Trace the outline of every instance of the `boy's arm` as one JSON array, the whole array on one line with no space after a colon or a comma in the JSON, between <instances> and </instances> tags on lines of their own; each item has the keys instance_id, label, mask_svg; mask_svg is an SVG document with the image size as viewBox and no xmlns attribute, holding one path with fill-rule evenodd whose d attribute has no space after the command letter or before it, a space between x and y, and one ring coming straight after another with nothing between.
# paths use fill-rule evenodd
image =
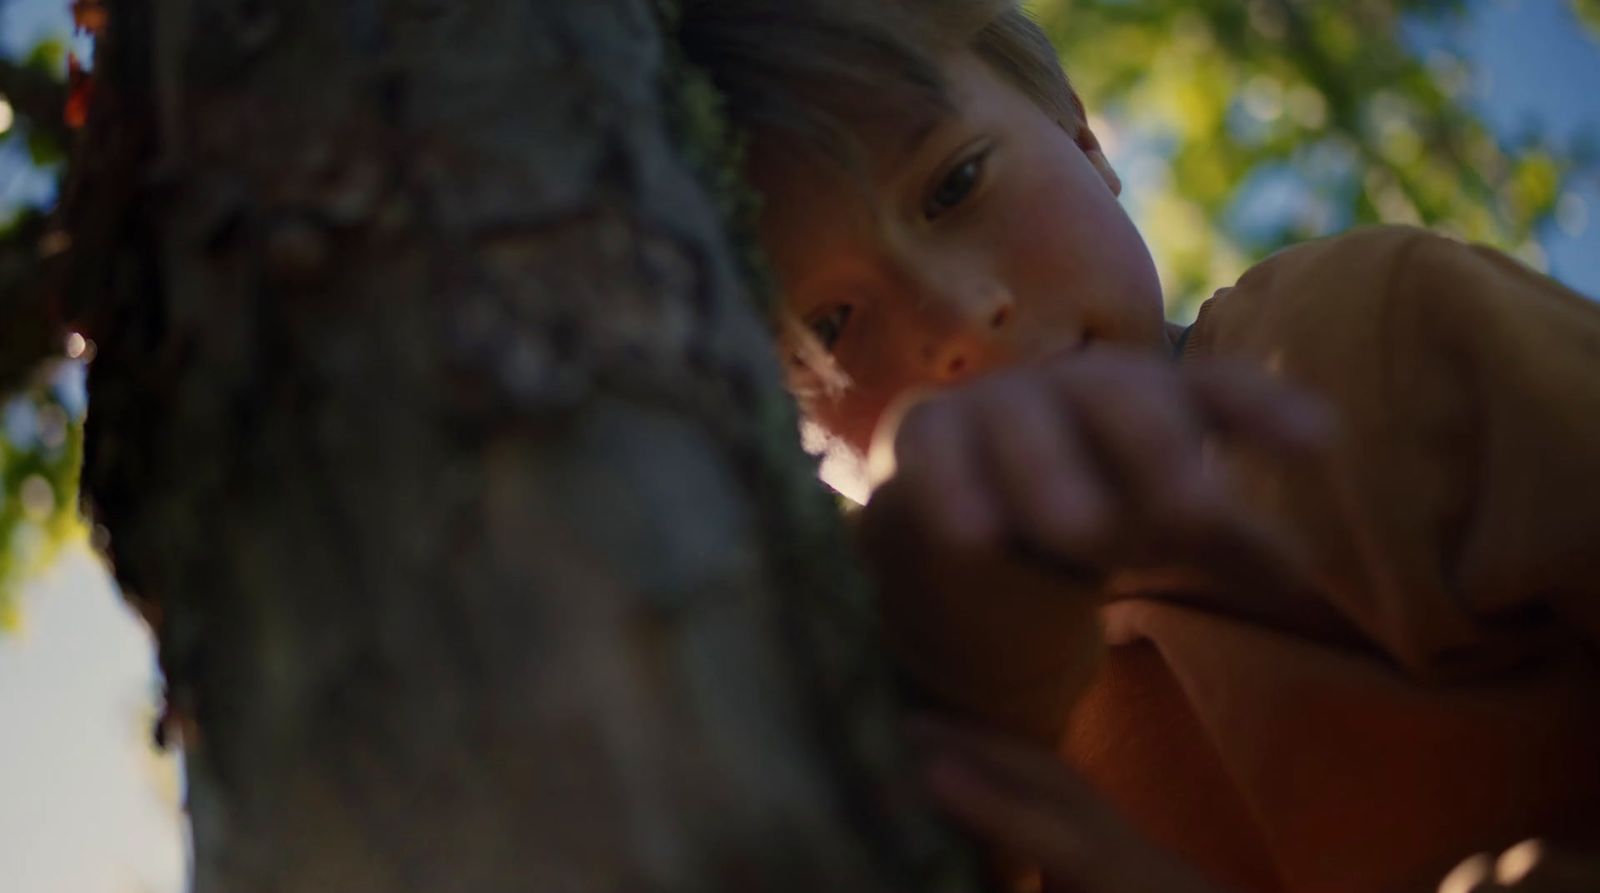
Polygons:
<instances>
[{"instance_id":1,"label":"boy's arm","mask_svg":"<svg viewBox=\"0 0 1600 893\"><path fill-rule=\"evenodd\" d=\"M921 514L908 489L891 482L877 490L871 510L859 513L856 534L877 582L888 645L902 674L932 706L1041 744L1055 745L1069 709L1087 684L1103 652L1095 598L1063 578L980 548L958 548L939 543L916 524Z\"/></svg>"},{"instance_id":2,"label":"boy's arm","mask_svg":"<svg viewBox=\"0 0 1600 893\"><path fill-rule=\"evenodd\" d=\"M1097 616L1108 573L1147 562L1215 564L1220 555L1237 589L1282 588L1280 580L1303 578L1270 533L1236 510L1221 481L1204 474L1204 436L1211 429L1270 452L1313 452L1326 432L1324 413L1305 397L1250 370L1213 366L1182 368L1156 355L1107 347L1015 368L930 397L905 414L891 413L883 429L893 443L894 471L862 512L862 551L878 577L885 630L902 669L938 703L995 727L1052 745L1103 649Z\"/></svg>"},{"instance_id":3,"label":"boy's arm","mask_svg":"<svg viewBox=\"0 0 1600 893\"><path fill-rule=\"evenodd\" d=\"M1463 250L1451 244L1447 254L1429 259L1446 289L1461 293L1462 319L1453 324L1451 335L1470 358L1467 384L1481 422L1472 477L1473 501L1455 569L1465 603L1482 618L1551 607L1593 646L1600 645L1600 376L1600 305L1488 249ZM1430 284L1418 281L1412 288L1427 290Z\"/></svg>"},{"instance_id":4,"label":"boy's arm","mask_svg":"<svg viewBox=\"0 0 1600 893\"><path fill-rule=\"evenodd\" d=\"M926 724L917 729L925 757L925 780L936 802L969 829L1044 868L1045 890L1071 890L1080 893L1224 893L1179 858L1148 843L1075 774L1047 751L1035 751L998 737L969 730ZM1533 838L1497 854L1482 853L1465 860L1436 886L1439 893L1592 893L1600 888L1600 853Z\"/></svg>"},{"instance_id":5,"label":"boy's arm","mask_svg":"<svg viewBox=\"0 0 1600 893\"><path fill-rule=\"evenodd\" d=\"M1600 324L1600 306L1500 254L1415 230L1375 229L1285 253L1256 269L1204 315L1191 351L1250 359L1329 400L1344 424L1336 446L1311 472L1284 473L1278 466L1232 457L1247 498L1295 532L1314 556L1318 590L1412 672L1435 679L1487 671L1549 647L1550 636L1600 639Z\"/></svg>"}]
</instances>

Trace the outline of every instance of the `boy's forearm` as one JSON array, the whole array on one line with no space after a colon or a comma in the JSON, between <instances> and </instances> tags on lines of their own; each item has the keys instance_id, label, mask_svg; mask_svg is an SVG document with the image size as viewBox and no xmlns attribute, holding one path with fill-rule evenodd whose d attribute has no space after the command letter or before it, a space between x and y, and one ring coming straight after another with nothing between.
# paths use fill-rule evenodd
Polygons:
<instances>
[{"instance_id":1,"label":"boy's forearm","mask_svg":"<svg viewBox=\"0 0 1600 893\"><path fill-rule=\"evenodd\" d=\"M1062 662L1043 667L1037 678L985 678L933 665L926 654L912 655L906 647L896 647L894 657L905 680L910 684L917 706L953 716L959 720L1048 748L1059 746L1069 715L1097 665L1101 653L1097 642L1074 652L1067 643L1057 642L1052 652L1066 657Z\"/></svg>"},{"instance_id":2,"label":"boy's forearm","mask_svg":"<svg viewBox=\"0 0 1600 893\"><path fill-rule=\"evenodd\" d=\"M878 583L879 605L888 647L903 676L932 704L1007 733L1050 746L1058 742L1071 707L1088 684L1103 651L1096 599L1088 592L1079 592L1056 576L1018 562L921 552L903 531L870 524L859 532L863 553Z\"/></svg>"}]
</instances>

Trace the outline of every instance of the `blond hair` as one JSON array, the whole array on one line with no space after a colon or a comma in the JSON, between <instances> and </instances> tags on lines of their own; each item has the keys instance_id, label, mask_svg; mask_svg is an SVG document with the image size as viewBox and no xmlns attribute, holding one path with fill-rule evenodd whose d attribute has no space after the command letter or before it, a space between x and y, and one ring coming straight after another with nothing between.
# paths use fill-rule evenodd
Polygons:
<instances>
[{"instance_id":1,"label":"blond hair","mask_svg":"<svg viewBox=\"0 0 1600 893\"><path fill-rule=\"evenodd\" d=\"M940 53L967 48L1030 99L1075 138L1085 113L1045 33L1014 0L682 0L678 37L688 60L706 72L724 96L726 112L734 125L751 136L758 155L764 148L796 152L854 167L862 158L856 134L862 121L887 120L949 109L947 85L938 61Z\"/></svg>"},{"instance_id":2,"label":"blond hair","mask_svg":"<svg viewBox=\"0 0 1600 893\"><path fill-rule=\"evenodd\" d=\"M681 0L677 37L687 60L707 74L721 93L729 122L747 137L747 162L758 165L780 156L839 167L858 179L865 170L860 134L868 126L903 124L950 110L949 88L938 57L961 48L973 53L1076 139L1085 124L1084 107L1073 89L1047 36L1016 0ZM779 342L793 357L790 387L803 406L849 387L849 379L803 323L782 309L776 320Z\"/></svg>"}]
</instances>

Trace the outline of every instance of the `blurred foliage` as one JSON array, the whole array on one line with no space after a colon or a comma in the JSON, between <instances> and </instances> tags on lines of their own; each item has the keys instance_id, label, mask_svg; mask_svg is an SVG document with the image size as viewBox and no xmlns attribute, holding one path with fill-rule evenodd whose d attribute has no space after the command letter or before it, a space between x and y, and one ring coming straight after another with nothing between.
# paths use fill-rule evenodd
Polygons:
<instances>
[{"instance_id":1,"label":"blurred foliage","mask_svg":"<svg viewBox=\"0 0 1600 893\"><path fill-rule=\"evenodd\" d=\"M24 109L14 109L16 118L11 127L0 132L0 151L8 154L14 145L20 144L27 160L34 168L48 175L58 175L65 160L65 151L49 129L37 126L27 118ZM39 42L24 56L16 61L26 68L46 74L52 79L64 83L67 66L68 46L61 38L49 38ZM21 210L0 189L0 224L6 222ZM0 187L4 187L16 175L16 171L0 171ZM7 158L8 163L17 160Z\"/></svg>"},{"instance_id":2,"label":"blurred foliage","mask_svg":"<svg viewBox=\"0 0 1600 893\"><path fill-rule=\"evenodd\" d=\"M15 626L18 621L16 591L22 579L52 559L61 545L84 531L76 508L85 404L82 361L63 361L40 370L21 393L0 393L0 633ZM43 128L31 126L24 109L16 108L14 122L0 136L0 250L22 230L23 216L35 210L6 193L25 174L58 177L64 159L62 147ZM67 44L60 39L47 39L36 44L19 62L61 81L66 73Z\"/></svg>"},{"instance_id":3,"label":"blurred foliage","mask_svg":"<svg viewBox=\"0 0 1600 893\"><path fill-rule=\"evenodd\" d=\"M82 457L83 367L82 361L62 361L39 372L30 388L0 403L0 632L14 627L18 618L15 588L23 577L49 562L67 539L82 535L83 527L77 511L78 480Z\"/></svg>"},{"instance_id":4,"label":"blurred foliage","mask_svg":"<svg viewBox=\"0 0 1600 893\"><path fill-rule=\"evenodd\" d=\"M1578 19L1596 38L1600 40L1600 0L1570 0L1574 13Z\"/></svg>"},{"instance_id":5,"label":"blurred foliage","mask_svg":"<svg viewBox=\"0 0 1600 893\"><path fill-rule=\"evenodd\" d=\"M1445 47L1420 53L1404 39L1408 27L1447 31L1472 5L1466 0L1142 0L1034 0L1032 8L1050 32L1093 117L1107 122L1126 152L1110 151L1130 183L1129 198L1160 265L1174 318L1187 318L1215 288L1232 283L1247 266L1283 246L1366 223L1415 223L1506 249L1537 266L1543 266L1534 231L1552 216L1569 176L1596 163L1589 150L1551 146L1532 133L1515 145L1500 144L1466 102L1474 75L1467 60ZM1574 11L1592 24L1600 13L1600 0L1571 0Z\"/></svg>"}]
</instances>

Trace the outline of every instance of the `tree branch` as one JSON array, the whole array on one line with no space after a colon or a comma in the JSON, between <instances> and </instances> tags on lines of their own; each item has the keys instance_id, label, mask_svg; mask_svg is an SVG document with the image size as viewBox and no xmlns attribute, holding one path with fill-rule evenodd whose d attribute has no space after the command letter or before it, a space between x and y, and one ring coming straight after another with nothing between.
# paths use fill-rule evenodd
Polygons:
<instances>
[{"instance_id":1,"label":"tree branch","mask_svg":"<svg viewBox=\"0 0 1600 893\"><path fill-rule=\"evenodd\" d=\"M46 286L45 263L39 251L47 226L46 217L37 213L31 213L20 222L12 233L0 241L0 398L16 391L41 361L59 352L61 343L60 324L50 311Z\"/></svg>"},{"instance_id":2,"label":"tree branch","mask_svg":"<svg viewBox=\"0 0 1600 893\"><path fill-rule=\"evenodd\" d=\"M67 96L67 87L44 72L0 58L0 96L4 96L19 118L26 120L32 129L45 135L64 151L70 144L70 132L64 121L63 114Z\"/></svg>"}]
</instances>

